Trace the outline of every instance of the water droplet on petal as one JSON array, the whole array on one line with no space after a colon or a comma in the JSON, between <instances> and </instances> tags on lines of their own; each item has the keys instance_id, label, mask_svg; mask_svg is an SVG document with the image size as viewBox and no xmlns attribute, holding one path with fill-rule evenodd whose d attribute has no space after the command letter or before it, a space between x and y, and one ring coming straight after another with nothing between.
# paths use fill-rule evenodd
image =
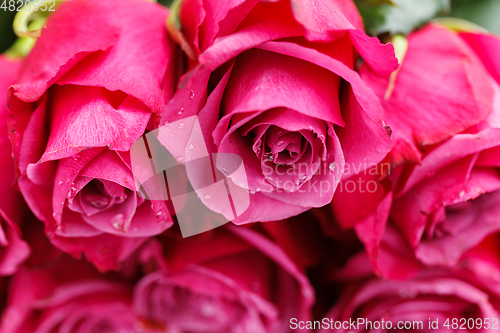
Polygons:
<instances>
[{"instance_id":1,"label":"water droplet on petal","mask_svg":"<svg viewBox=\"0 0 500 333\"><path fill-rule=\"evenodd\" d=\"M203 316L208 317L213 317L216 312L216 311L215 307L211 304L207 302L201 306L201 312Z\"/></svg>"},{"instance_id":2,"label":"water droplet on petal","mask_svg":"<svg viewBox=\"0 0 500 333\"><path fill-rule=\"evenodd\" d=\"M157 216L161 216L162 212L160 211L158 211L156 215Z\"/></svg>"},{"instance_id":3,"label":"water droplet on petal","mask_svg":"<svg viewBox=\"0 0 500 333\"><path fill-rule=\"evenodd\" d=\"M72 157L74 158L73 159L76 161L80 160L80 156L76 155ZM109 148L109 145L108 146Z\"/></svg>"},{"instance_id":4,"label":"water droplet on petal","mask_svg":"<svg viewBox=\"0 0 500 333\"><path fill-rule=\"evenodd\" d=\"M284 144L284 141L279 141L278 144L278 146L280 146Z\"/></svg>"},{"instance_id":5,"label":"water droplet on petal","mask_svg":"<svg viewBox=\"0 0 500 333\"><path fill-rule=\"evenodd\" d=\"M255 194L257 192L252 190L250 192L251 194Z\"/></svg>"},{"instance_id":6,"label":"water droplet on petal","mask_svg":"<svg viewBox=\"0 0 500 333\"><path fill-rule=\"evenodd\" d=\"M184 125L184 123L179 123L177 126L178 129L182 129Z\"/></svg>"},{"instance_id":7,"label":"water droplet on petal","mask_svg":"<svg viewBox=\"0 0 500 333\"><path fill-rule=\"evenodd\" d=\"M332 172L335 171L336 167L336 163L334 162L329 164L329 168Z\"/></svg>"},{"instance_id":8,"label":"water droplet on petal","mask_svg":"<svg viewBox=\"0 0 500 333\"><path fill-rule=\"evenodd\" d=\"M195 94L194 90L191 90L190 93L189 98L192 99L194 98Z\"/></svg>"},{"instance_id":9,"label":"water droplet on petal","mask_svg":"<svg viewBox=\"0 0 500 333\"><path fill-rule=\"evenodd\" d=\"M280 136L282 133L282 131L278 131L277 135Z\"/></svg>"},{"instance_id":10,"label":"water droplet on petal","mask_svg":"<svg viewBox=\"0 0 500 333\"><path fill-rule=\"evenodd\" d=\"M58 185L62 185L63 183L63 181L59 181L58 184Z\"/></svg>"},{"instance_id":11,"label":"water droplet on petal","mask_svg":"<svg viewBox=\"0 0 500 333\"><path fill-rule=\"evenodd\" d=\"M208 194L207 193L204 197L206 198L204 199L208 199L207 200L211 198L212 197Z\"/></svg>"},{"instance_id":12,"label":"water droplet on petal","mask_svg":"<svg viewBox=\"0 0 500 333\"><path fill-rule=\"evenodd\" d=\"M324 135L320 135L318 136L321 141L325 141L325 136Z\"/></svg>"},{"instance_id":13,"label":"water droplet on petal","mask_svg":"<svg viewBox=\"0 0 500 333\"><path fill-rule=\"evenodd\" d=\"M179 112L177 113L180 115L183 113L184 109L185 108L180 108Z\"/></svg>"},{"instance_id":14,"label":"water droplet on petal","mask_svg":"<svg viewBox=\"0 0 500 333\"><path fill-rule=\"evenodd\" d=\"M182 161L184 157L182 156L177 156L176 159L179 163L180 162Z\"/></svg>"},{"instance_id":15,"label":"water droplet on petal","mask_svg":"<svg viewBox=\"0 0 500 333\"><path fill-rule=\"evenodd\" d=\"M99 199L91 201L91 205L96 208L100 209L106 207L108 205L108 201L104 199L102 199L100 200Z\"/></svg>"},{"instance_id":16,"label":"water droplet on petal","mask_svg":"<svg viewBox=\"0 0 500 333\"><path fill-rule=\"evenodd\" d=\"M260 188L256 188L256 192L260 192L262 190Z\"/></svg>"},{"instance_id":17,"label":"water droplet on petal","mask_svg":"<svg viewBox=\"0 0 500 333\"><path fill-rule=\"evenodd\" d=\"M189 150L193 150L194 149L194 145L192 144L191 143L188 147Z\"/></svg>"},{"instance_id":18,"label":"water droplet on petal","mask_svg":"<svg viewBox=\"0 0 500 333\"><path fill-rule=\"evenodd\" d=\"M114 216L111 221L112 225L115 229L120 231L125 232L124 227L125 220L124 217L125 217L124 214L118 214Z\"/></svg>"}]
</instances>

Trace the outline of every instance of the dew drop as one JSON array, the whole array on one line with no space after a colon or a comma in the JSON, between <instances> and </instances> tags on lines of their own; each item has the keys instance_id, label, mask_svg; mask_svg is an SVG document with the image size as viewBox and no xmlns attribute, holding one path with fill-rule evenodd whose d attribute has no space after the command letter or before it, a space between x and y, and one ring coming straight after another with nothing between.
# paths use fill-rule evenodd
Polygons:
<instances>
[{"instance_id":1,"label":"dew drop","mask_svg":"<svg viewBox=\"0 0 500 333\"><path fill-rule=\"evenodd\" d=\"M181 124L180 122L177 126L178 129L182 129L184 125L185 124L181 122Z\"/></svg>"},{"instance_id":2,"label":"dew drop","mask_svg":"<svg viewBox=\"0 0 500 333\"><path fill-rule=\"evenodd\" d=\"M185 108L180 108L179 112L177 113L180 115L183 113L184 109Z\"/></svg>"},{"instance_id":3,"label":"dew drop","mask_svg":"<svg viewBox=\"0 0 500 333\"><path fill-rule=\"evenodd\" d=\"M162 212L160 211L158 211L156 215L157 216L161 216Z\"/></svg>"},{"instance_id":4,"label":"dew drop","mask_svg":"<svg viewBox=\"0 0 500 333\"><path fill-rule=\"evenodd\" d=\"M195 94L194 90L191 90L190 93L189 98L192 99L194 98Z\"/></svg>"},{"instance_id":5,"label":"dew drop","mask_svg":"<svg viewBox=\"0 0 500 333\"><path fill-rule=\"evenodd\" d=\"M280 136L282 133L282 131L278 131L277 135Z\"/></svg>"},{"instance_id":6,"label":"dew drop","mask_svg":"<svg viewBox=\"0 0 500 333\"><path fill-rule=\"evenodd\" d=\"M284 144L284 141L279 141L278 144L278 146L280 146Z\"/></svg>"},{"instance_id":7,"label":"dew drop","mask_svg":"<svg viewBox=\"0 0 500 333\"><path fill-rule=\"evenodd\" d=\"M329 168L332 172L335 171L336 167L336 163L334 162L329 164Z\"/></svg>"},{"instance_id":8,"label":"dew drop","mask_svg":"<svg viewBox=\"0 0 500 333\"><path fill-rule=\"evenodd\" d=\"M113 227L116 229L124 232L124 214L118 214L113 217L111 222Z\"/></svg>"},{"instance_id":9,"label":"dew drop","mask_svg":"<svg viewBox=\"0 0 500 333\"><path fill-rule=\"evenodd\" d=\"M58 182L58 185L62 185L63 183L62 179L61 181Z\"/></svg>"},{"instance_id":10,"label":"dew drop","mask_svg":"<svg viewBox=\"0 0 500 333\"><path fill-rule=\"evenodd\" d=\"M91 201L91 205L95 208L101 209L107 206L108 205L108 201L103 199L100 200L99 199Z\"/></svg>"},{"instance_id":11,"label":"dew drop","mask_svg":"<svg viewBox=\"0 0 500 333\"><path fill-rule=\"evenodd\" d=\"M80 160L80 156L76 155L72 157L74 158L73 159L76 161ZM108 146L109 148L109 145Z\"/></svg>"},{"instance_id":12,"label":"dew drop","mask_svg":"<svg viewBox=\"0 0 500 333\"><path fill-rule=\"evenodd\" d=\"M255 191L258 192L262 191L261 190L261 189L257 187Z\"/></svg>"},{"instance_id":13,"label":"dew drop","mask_svg":"<svg viewBox=\"0 0 500 333\"><path fill-rule=\"evenodd\" d=\"M189 150L193 150L194 149L194 145L192 144L191 143L188 147Z\"/></svg>"},{"instance_id":14,"label":"dew drop","mask_svg":"<svg viewBox=\"0 0 500 333\"><path fill-rule=\"evenodd\" d=\"M203 197L205 197L205 199L209 200L211 197L209 194L207 194Z\"/></svg>"},{"instance_id":15,"label":"dew drop","mask_svg":"<svg viewBox=\"0 0 500 333\"><path fill-rule=\"evenodd\" d=\"M176 159L179 163L180 162L182 161L184 157L182 156L177 156Z\"/></svg>"},{"instance_id":16,"label":"dew drop","mask_svg":"<svg viewBox=\"0 0 500 333\"><path fill-rule=\"evenodd\" d=\"M201 306L201 312L203 316L208 317L212 317L216 313L216 309L215 308L212 304L208 303L206 303Z\"/></svg>"}]
</instances>

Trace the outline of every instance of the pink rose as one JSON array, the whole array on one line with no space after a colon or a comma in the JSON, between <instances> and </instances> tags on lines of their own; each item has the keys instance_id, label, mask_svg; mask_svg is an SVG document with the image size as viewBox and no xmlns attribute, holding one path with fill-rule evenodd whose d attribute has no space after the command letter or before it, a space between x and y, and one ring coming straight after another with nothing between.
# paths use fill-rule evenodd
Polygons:
<instances>
[{"instance_id":1,"label":"pink rose","mask_svg":"<svg viewBox=\"0 0 500 333\"><path fill-rule=\"evenodd\" d=\"M455 266L464 253L479 243L488 235L500 230L500 224L498 220L500 197L499 149L500 145L500 87L494 79L493 65L480 60L458 34L437 26L429 26L409 37L408 51L396 78L393 95L383 103L384 110L397 142L388 160L377 167L374 175L366 174L351 178L355 181L361 179L374 182L373 192L358 187L351 193L338 193L333 201L332 206L341 225L355 228L358 235L365 245L377 273L394 278L404 278L417 272L426 266ZM428 87L423 83L415 86L415 82L427 78L424 70L429 67L428 73L432 73L433 59L441 55L454 58L443 64L451 64L455 61L462 73L452 66L440 69L442 89L447 90L451 83L464 87L463 91L452 90L458 95L446 95L440 88L429 91L412 104L412 109L437 110L424 115L429 119L417 128L411 114L405 119L400 115L410 110L405 99L398 92L411 95L411 91ZM388 82L365 70L363 76L379 94ZM455 46L454 52L436 54L434 45L440 40L440 48ZM483 57L488 52L494 53L500 43L500 39L489 36L497 45L483 50ZM363 201L363 207L353 211L352 203ZM410 163L391 168L406 160L420 163ZM419 142L420 135L429 135L428 139ZM403 136L416 138L406 142ZM438 131L434 126L438 123L442 125ZM404 83L412 81L412 87ZM458 82L459 73L463 82Z\"/></svg>"},{"instance_id":2,"label":"pink rose","mask_svg":"<svg viewBox=\"0 0 500 333\"><path fill-rule=\"evenodd\" d=\"M345 164L377 163L386 155L392 145L381 120L380 103L354 70L359 53L369 66L379 73L388 75L396 66L392 45L382 45L378 39L369 37L363 32L361 19L352 1L348 0L305 2L299 1L249 1L238 4L213 1L198 2L185 0L181 2L170 19L170 30L186 52L195 62L190 62L192 69L181 79L177 92L162 114L164 121L171 122L198 115L209 154L218 153L215 164L220 171L231 170L231 154L240 156L243 160L246 175L231 174L231 181L250 192L250 206L234 223L277 220L298 214L312 207L319 207L329 203L342 176ZM195 189L205 181L199 172L190 172L189 177ZM212 201L208 203L200 194L200 199L214 210L223 210ZM173 149L165 142L166 149Z\"/></svg>"},{"instance_id":3,"label":"pink rose","mask_svg":"<svg viewBox=\"0 0 500 333\"><path fill-rule=\"evenodd\" d=\"M131 286L102 276L88 263L71 259L67 255L61 254L54 260L46 260L40 265L34 265L23 267L13 276L8 296L9 301L2 317L0 331L7 333L19 333L38 332L42 333L57 332L85 333L98 332L118 332L129 333L138 332L143 325L133 314L131 306Z\"/></svg>"},{"instance_id":4,"label":"pink rose","mask_svg":"<svg viewBox=\"0 0 500 333\"><path fill-rule=\"evenodd\" d=\"M134 294L134 305L137 315L145 320L177 332L288 332L288 320L292 317L305 319L310 318L310 312L314 297L313 290L305 276L277 245L251 229L232 227L220 228L203 234L184 239L178 234L166 232L164 242L165 246L164 259L158 265L163 268L152 272L141 279L136 286Z\"/></svg>"},{"instance_id":5,"label":"pink rose","mask_svg":"<svg viewBox=\"0 0 500 333\"><path fill-rule=\"evenodd\" d=\"M435 272L429 271L421 274L413 279L402 281L385 280L373 278L359 285L353 284L348 287L342 297L329 312L324 315L330 325L353 321L360 324L352 327L348 324L343 327L337 324L337 329L323 326L319 332L387 332L398 331L433 332L448 332L469 327L473 329L467 331L484 332L497 331L499 327L498 320L499 315L498 308L499 295L489 290L480 284L473 283L467 277L447 272Z\"/></svg>"},{"instance_id":6,"label":"pink rose","mask_svg":"<svg viewBox=\"0 0 500 333\"><path fill-rule=\"evenodd\" d=\"M159 113L174 89L173 46L166 34L165 22L168 10L158 4L136 0L117 1L113 0L99 1L74 0L62 4L49 18L34 48L23 63L16 84L11 87L10 105L14 120L12 137L15 144L15 155L20 173L19 186L28 204L38 218L45 223L47 234L55 246L75 256L83 254L101 270L113 269L149 236L159 234L173 224L165 202L149 202L137 195L130 162L129 148L147 129L156 126Z\"/></svg>"},{"instance_id":7,"label":"pink rose","mask_svg":"<svg viewBox=\"0 0 500 333\"><path fill-rule=\"evenodd\" d=\"M323 317L336 321L357 321L359 317L363 323L358 327L352 327L329 330L325 327L318 332L389 332L397 330L397 324L403 325L408 322L405 331L434 332L466 331L483 332L498 331L500 327L499 319L500 311L500 259L498 255L498 233L487 238L477 246L465 254L459 265L445 269L426 268L413 277L401 281L387 280L375 278L367 265L368 259L364 252L352 257L345 267L337 271L336 282L342 286L342 296ZM418 322L420 330L415 326L409 327L414 322ZM367 321L372 321L371 328L367 325ZM387 324L381 326L382 319ZM392 324L392 330L387 328Z\"/></svg>"},{"instance_id":8,"label":"pink rose","mask_svg":"<svg viewBox=\"0 0 500 333\"><path fill-rule=\"evenodd\" d=\"M474 51L456 32L435 24L431 24L408 36L408 49L404 55L400 55L402 63L398 71L392 77L382 76L365 66L360 69L361 77L373 90L381 100L384 111L384 120L393 130L394 148L386 160L394 166L409 162L419 163L423 152L430 146L446 140L453 135L479 123L486 118L492 109L494 90L490 74Z\"/></svg>"},{"instance_id":9,"label":"pink rose","mask_svg":"<svg viewBox=\"0 0 500 333\"><path fill-rule=\"evenodd\" d=\"M15 181L15 171L14 162L12 159L12 148L8 136L8 131L7 120L9 115L6 107L7 93L8 88L12 83L15 76L19 68L20 62L7 59L0 55L0 161L2 161L0 165L0 243L0 276L13 274L17 270L17 266L25 260L29 255L30 251L28 245L20 237L19 223L27 209L19 192L13 188Z\"/></svg>"}]
</instances>

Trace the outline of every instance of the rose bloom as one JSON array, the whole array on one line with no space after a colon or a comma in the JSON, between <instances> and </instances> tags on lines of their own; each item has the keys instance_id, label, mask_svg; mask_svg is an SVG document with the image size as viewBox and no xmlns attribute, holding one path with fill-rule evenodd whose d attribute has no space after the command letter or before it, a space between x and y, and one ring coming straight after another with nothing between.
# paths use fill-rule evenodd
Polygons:
<instances>
[{"instance_id":1,"label":"rose bloom","mask_svg":"<svg viewBox=\"0 0 500 333\"><path fill-rule=\"evenodd\" d=\"M158 4L137 0L115 1L91 1L75 0L65 2L50 16L33 49L24 61L15 84L10 89L9 105L12 111L14 152L20 175L18 184L28 204L37 217L45 223L47 234L55 246L75 256L83 254L101 270L113 269L149 236L160 233L171 225L172 221L165 202L149 202L138 196L131 170L129 148L142 135L148 126L154 127L165 100L173 91L173 45L167 37L165 25L167 10Z\"/></svg>"},{"instance_id":2,"label":"rose bloom","mask_svg":"<svg viewBox=\"0 0 500 333\"><path fill-rule=\"evenodd\" d=\"M269 239L251 229L232 227L219 228L200 235L182 239L179 234L168 231L162 236L165 247L163 254L149 255L156 264L148 267L160 267L142 278L135 287L134 298L134 307L137 315L145 322L149 322L153 326L164 327L173 332L289 332L288 320L292 317L308 320L314 299L314 292L306 277L280 248Z\"/></svg>"},{"instance_id":3,"label":"rose bloom","mask_svg":"<svg viewBox=\"0 0 500 333\"><path fill-rule=\"evenodd\" d=\"M218 153L214 162L218 170L224 173L231 169L231 154L240 156L243 160L246 174L231 174L232 182L251 192L249 208L233 222L238 223L279 220L329 203L342 176L345 164L361 165L361 170L370 163L377 163L386 155L392 145L381 118L380 102L354 70L359 54L375 72L388 75L396 66L392 45L382 45L378 39L368 37L363 31L363 25L354 3L349 0L305 2L291 1L248 1L236 4L217 1L206 1L202 4L192 1L177 2L169 21L170 32L191 58L189 64L191 69L180 81L177 92L162 114L164 122L174 122L197 114L209 153ZM194 188L205 181L199 172L192 172L188 175ZM220 209L212 202L208 203L200 194L200 199L216 211ZM163 144L170 149L168 140Z\"/></svg>"},{"instance_id":4,"label":"rose bloom","mask_svg":"<svg viewBox=\"0 0 500 333\"><path fill-rule=\"evenodd\" d=\"M337 329L336 332L447 332L451 331L480 332L499 331L498 321L500 306L500 261L498 243L498 234L487 238L477 246L466 253L459 266L446 269L426 268L412 278L400 281L386 280L374 277L367 264L368 259L364 253L351 258L350 262L337 274L337 279L348 282L343 287L343 295L323 317L338 321L355 321L359 318L373 322L372 327L363 325L348 329ZM404 325L406 321L407 329L397 329L397 325ZM380 325L383 319L385 323L384 329ZM422 322L418 328L414 322ZM325 329L318 332L330 331ZM392 329L387 328L392 324ZM437 320L437 324L431 324Z\"/></svg>"},{"instance_id":5,"label":"rose bloom","mask_svg":"<svg viewBox=\"0 0 500 333\"><path fill-rule=\"evenodd\" d=\"M357 188L351 193L338 193L331 204L340 223L345 227L354 227L365 245L377 272L385 276L400 278L413 274L426 265L437 266L452 266L457 264L463 254L490 234L500 230L498 219L500 198L499 148L500 144L500 90L491 64L481 61L459 34L438 26L431 25L410 36L408 50L396 78L394 89L391 96L383 102L387 123L391 126L396 144L388 159L378 169L378 176L367 174L354 178L376 182L375 191L371 192L365 188ZM362 75L378 93L382 94L389 81L364 69ZM412 93L428 86L426 82L439 79L440 88L421 95L413 103L411 111L404 96L416 99ZM483 54L496 52L500 44L500 38L477 33L480 38L488 38L493 46L482 50ZM421 109L427 120L417 127L412 110ZM439 72L433 70L437 59L447 58ZM353 211L353 202L365 202L361 209ZM444 93L453 85L460 89ZM433 45L450 50L444 53ZM400 114L409 112L405 120ZM441 124L438 130L435 124Z\"/></svg>"},{"instance_id":6,"label":"rose bloom","mask_svg":"<svg viewBox=\"0 0 500 333\"><path fill-rule=\"evenodd\" d=\"M59 252L59 256L50 259L46 257L41 264L22 266L13 277L10 283L7 306L3 313L0 329L1 332L10 333L38 332L42 333L57 332L85 333L98 332L120 332L127 333L140 332L143 326L133 314L131 304L131 285L101 276L92 265L83 261L77 261Z\"/></svg>"},{"instance_id":7,"label":"rose bloom","mask_svg":"<svg viewBox=\"0 0 500 333\"><path fill-rule=\"evenodd\" d=\"M19 225L27 208L19 192L14 189L15 179L15 169L14 162L12 158L12 149L8 134L7 121L9 114L6 101L8 88L12 83L19 68L20 62L0 56L0 160L2 161L0 165L0 191L2 194L0 197L0 276L13 274L17 269L18 265L26 259L30 252L29 247L21 238Z\"/></svg>"}]
</instances>

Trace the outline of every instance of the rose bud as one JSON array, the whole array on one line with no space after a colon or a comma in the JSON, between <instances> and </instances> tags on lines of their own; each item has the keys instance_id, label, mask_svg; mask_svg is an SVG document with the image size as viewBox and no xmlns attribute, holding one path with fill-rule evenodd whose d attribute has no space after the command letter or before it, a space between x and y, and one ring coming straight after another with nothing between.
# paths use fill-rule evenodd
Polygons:
<instances>
[{"instance_id":1,"label":"rose bud","mask_svg":"<svg viewBox=\"0 0 500 333\"><path fill-rule=\"evenodd\" d=\"M165 21L169 12L159 4L137 0L115 1L91 1L75 0L62 3L48 19L34 47L23 63L17 81L10 89L9 103L12 114L14 131L10 134L15 145L15 156L20 174L18 184L28 204L37 217L45 223L47 234L55 246L77 257L83 254L101 270L117 269L120 263L149 236L159 234L173 224L165 202L159 201L149 202L138 196L131 169L129 150L132 144L143 135L148 126L155 127L159 113L174 89L173 46L166 34Z\"/></svg>"},{"instance_id":2,"label":"rose bud","mask_svg":"<svg viewBox=\"0 0 500 333\"><path fill-rule=\"evenodd\" d=\"M216 1L208 1L201 4L188 0L176 2L176 15L170 18L170 30L189 56L196 60L191 63L192 69L182 78L175 95L162 114L164 123L177 121L197 114L209 154L217 153L214 163L217 169L226 174L231 168L231 155L241 156L245 167L245 175L230 175L233 183L250 192L250 207L232 222L240 223L277 220L296 215L312 207L320 207L329 203L342 176L345 164L377 163L384 158L392 145L382 121L380 103L354 70L359 54L374 71L388 75L396 66L392 45L382 45L378 39L369 37L363 32L361 19L352 1L322 1L311 3L291 0L277 2L253 1L240 4L223 4ZM205 182L198 172L190 172L189 179L194 185ZM200 199L214 211L224 210L212 201L208 202L200 194ZM167 139L164 146L171 149Z\"/></svg>"}]
</instances>

